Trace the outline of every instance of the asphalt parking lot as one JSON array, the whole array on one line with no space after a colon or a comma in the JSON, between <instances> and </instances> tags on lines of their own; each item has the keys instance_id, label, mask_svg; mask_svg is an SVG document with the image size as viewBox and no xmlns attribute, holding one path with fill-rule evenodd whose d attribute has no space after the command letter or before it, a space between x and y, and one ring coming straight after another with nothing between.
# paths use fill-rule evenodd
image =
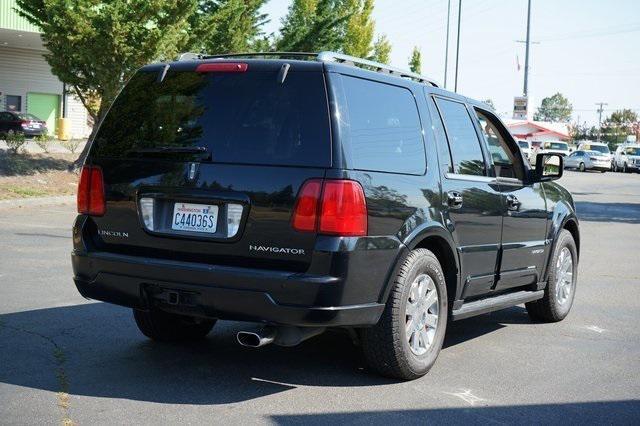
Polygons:
<instances>
[{"instance_id":1,"label":"asphalt parking lot","mask_svg":"<svg viewBox=\"0 0 640 426\"><path fill-rule=\"evenodd\" d=\"M233 322L219 323L206 341L187 345L150 343L137 331L129 309L84 300L72 285L69 255L71 246L70 231L75 206L32 207L0 211L0 422L4 424L75 424L326 423L388 424L393 423L485 424L490 423L607 423L640 424L640 175L566 172L561 182L573 192L581 222L582 245L577 294L572 313L565 321L555 324L532 324L522 306L454 323L450 327L443 351L431 372L420 380L399 383L374 376L365 370L358 351L344 333L328 333L289 349L270 346L257 350L237 346L234 334L244 326Z\"/></svg>"}]
</instances>

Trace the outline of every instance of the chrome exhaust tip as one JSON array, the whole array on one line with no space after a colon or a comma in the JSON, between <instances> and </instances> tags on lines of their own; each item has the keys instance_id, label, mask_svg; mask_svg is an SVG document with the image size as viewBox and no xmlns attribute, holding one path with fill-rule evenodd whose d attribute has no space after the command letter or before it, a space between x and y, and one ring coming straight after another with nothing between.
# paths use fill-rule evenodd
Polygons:
<instances>
[{"instance_id":1,"label":"chrome exhaust tip","mask_svg":"<svg viewBox=\"0 0 640 426\"><path fill-rule=\"evenodd\" d=\"M236 336L238 343L243 346L248 347L256 348L260 347L265 346L272 343L275 339L276 333L276 329L268 329L264 329L256 332L242 331L238 332Z\"/></svg>"}]
</instances>

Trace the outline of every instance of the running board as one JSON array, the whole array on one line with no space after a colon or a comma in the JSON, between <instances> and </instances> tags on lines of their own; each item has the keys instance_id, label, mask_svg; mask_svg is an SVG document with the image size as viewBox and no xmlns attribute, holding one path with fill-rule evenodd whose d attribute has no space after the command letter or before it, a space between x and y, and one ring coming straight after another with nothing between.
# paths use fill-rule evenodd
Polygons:
<instances>
[{"instance_id":1,"label":"running board","mask_svg":"<svg viewBox=\"0 0 640 426\"><path fill-rule=\"evenodd\" d=\"M544 296L544 289L537 291L522 291L500 295L479 300L465 303L458 309L452 311L452 319L455 321L490 312L529 302L540 299Z\"/></svg>"}]
</instances>

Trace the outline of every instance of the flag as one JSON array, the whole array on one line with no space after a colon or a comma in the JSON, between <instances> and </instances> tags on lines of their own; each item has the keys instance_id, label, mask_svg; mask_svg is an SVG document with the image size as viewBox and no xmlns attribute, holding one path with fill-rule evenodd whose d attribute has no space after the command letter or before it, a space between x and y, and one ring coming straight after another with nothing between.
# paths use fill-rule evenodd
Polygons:
<instances>
[{"instance_id":1,"label":"flag","mask_svg":"<svg viewBox=\"0 0 640 426\"><path fill-rule=\"evenodd\" d=\"M517 71L520 71L521 69L521 68L519 60L519 56L517 54L516 56L516 61L517 67Z\"/></svg>"}]
</instances>

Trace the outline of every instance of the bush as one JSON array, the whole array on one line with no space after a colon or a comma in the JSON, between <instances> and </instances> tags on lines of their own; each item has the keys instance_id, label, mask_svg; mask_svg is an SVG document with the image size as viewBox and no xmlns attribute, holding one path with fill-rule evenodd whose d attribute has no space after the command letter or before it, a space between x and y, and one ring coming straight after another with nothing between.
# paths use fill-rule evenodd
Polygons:
<instances>
[{"instance_id":1,"label":"bush","mask_svg":"<svg viewBox=\"0 0 640 426\"><path fill-rule=\"evenodd\" d=\"M64 141L60 141L61 145L72 153L74 154L78 148L79 146L83 141L82 139L72 138L71 139Z\"/></svg>"},{"instance_id":2,"label":"bush","mask_svg":"<svg viewBox=\"0 0 640 426\"><path fill-rule=\"evenodd\" d=\"M49 149L52 142L54 138L50 135L46 134L41 134L43 135L40 135L35 138L35 142L45 153L49 153Z\"/></svg>"},{"instance_id":3,"label":"bush","mask_svg":"<svg viewBox=\"0 0 640 426\"><path fill-rule=\"evenodd\" d=\"M26 142L24 134L20 132L9 131L6 135L6 143L8 147L10 153L17 154L18 152Z\"/></svg>"}]
</instances>

